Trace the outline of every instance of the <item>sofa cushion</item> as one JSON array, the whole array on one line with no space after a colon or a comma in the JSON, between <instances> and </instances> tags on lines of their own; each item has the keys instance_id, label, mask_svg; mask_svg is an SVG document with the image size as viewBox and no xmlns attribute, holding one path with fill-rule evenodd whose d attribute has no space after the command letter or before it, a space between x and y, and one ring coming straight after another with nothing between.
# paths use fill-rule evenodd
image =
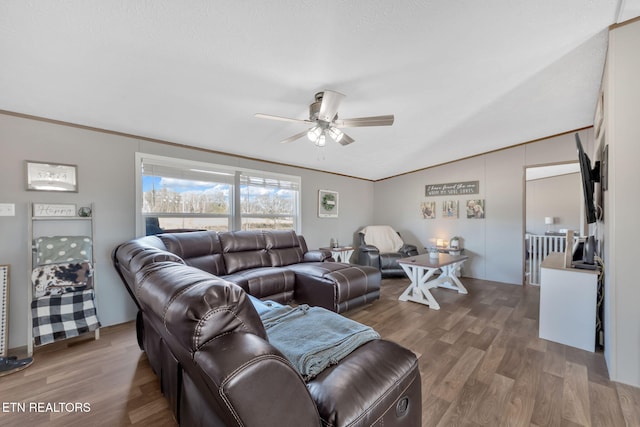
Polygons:
<instances>
[{"instance_id":1,"label":"sofa cushion","mask_svg":"<svg viewBox=\"0 0 640 427\"><path fill-rule=\"evenodd\" d=\"M221 245L217 233L208 231L196 231L192 232L165 234L158 235L166 247L168 251L177 255L183 259L187 265L190 265L218 276L226 274Z\"/></svg>"},{"instance_id":2,"label":"sofa cushion","mask_svg":"<svg viewBox=\"0 0 640 427\"><path fill-rule=\"evenodd\" d=\"M379 292L380 286L379 272L369 268L363 268L360 266L350 266L350 267L328 273L323 277L332 279L341 285L336 287L336 302L340 303L354 299L361 296L367 295L373 292Z\"/></svg>"},{"instance_id":3,"label":"sofa cushion","mask_svg":"<svg viewBox=\"0 0 640 427\"><path fill-rule=\"evenodd\" d=\"M296 272L296 279L295 300L299 303L303 303L320 306L339 313L367 304L379 298L380 290L380 271L372 267L330 262L304 263L282 267Z\"/></svg>"},{"instance_id":4,"label":"sofa cushion","mask_svg":"<svg viewBox=\"0 0 640 427\"><path fill-rule=\"evenodd\" d=\"M275 231L264 231L266 245L272 266L285 266L298 263L303 262L305 250L302 248L299 237L293 230L279 230Z\"/></svg>"},{"instance_id":5,"label":"sofa cushion","mask_svg":"<svg viewBox=\"0 0 640 427\"><path fill-rule=\"evenodd\" d=\"M314 277L323 278L333 272L345 269L346 268L357 267L348 264L332 262L306 262L287 266L286 269L293 271L297 274L300 274Z\"/></svg>"},{"instance_id":6,"label":"sofa cushion","mask_svg":"<svg viewBox=\"0 0 640 427\"><path fill-rule=\"evenodd\" d=\"M239 271L255 268L266 267L271 266L268 254L266 248L266 244L264 234L253 231L238 231L234 232L224 232L218 234L222 248L223 256L227 274L232 274Z\"/></svg>"},{"instance_id":7,"label":"sofa cushion","mask_svg":"<svg viewBox=\"0 0 640 427\"><path fill-rule=\"evenodd\" d=\"M241 287L250 294L260 299L268 299L280 302L288 302L293 300L295 280L295 273L284 269L271 267L265 267L246 270L229 275L223 276L224 279L236 284Z\"/></svg>"}]
</instances>

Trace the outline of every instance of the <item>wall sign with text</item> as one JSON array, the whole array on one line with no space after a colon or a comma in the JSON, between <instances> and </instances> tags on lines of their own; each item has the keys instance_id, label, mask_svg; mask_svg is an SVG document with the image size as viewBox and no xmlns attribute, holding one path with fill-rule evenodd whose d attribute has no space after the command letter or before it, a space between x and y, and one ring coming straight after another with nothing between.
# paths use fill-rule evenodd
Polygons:
<instances>
[{"instance_id":1,"label":"wall sign with text","mask_svg":"<svg viewBox=\"0 0 640 427\"><path fill-rule=\"evenodd\" d=\"M465 181L467 182L462 182L439 184L429 184L425 186L425 196L445 196L458 195L479 194L479 181Z\"/></svg>"}]
</instances>

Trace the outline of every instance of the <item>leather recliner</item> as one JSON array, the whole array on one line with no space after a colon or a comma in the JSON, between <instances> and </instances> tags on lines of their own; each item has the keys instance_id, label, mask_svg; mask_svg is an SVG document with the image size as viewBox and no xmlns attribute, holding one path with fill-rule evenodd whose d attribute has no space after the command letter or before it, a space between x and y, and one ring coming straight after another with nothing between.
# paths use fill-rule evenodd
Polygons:
<instances>
[{"instance_id":1,"label":"leather recliner","mask_svg":"<svg viewBox=\"0 0 640 427\"><path fill-rule=\"evenodd\" d=\"M399 233L388 226L368 226L358 232L359 240L359 246L357 252L357 264L365 266L371 266L379 269L383 277L405 276L406 274L402 268L398 263L399 259L408 257L418 255L418 251L416 246L403 241ZM394 250L386 250L370 243L376 239L366 237L372 232L383 232L388 238L393 232L393 236L397 236L395 244Z\"/></svg>"}]
</instances>

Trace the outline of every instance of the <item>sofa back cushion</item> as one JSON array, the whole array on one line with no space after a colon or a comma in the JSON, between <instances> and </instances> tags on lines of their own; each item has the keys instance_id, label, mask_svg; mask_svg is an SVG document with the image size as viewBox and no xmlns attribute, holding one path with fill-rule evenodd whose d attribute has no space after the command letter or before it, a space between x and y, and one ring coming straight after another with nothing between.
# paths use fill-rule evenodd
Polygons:
<instances>
[{"instance_id":1,"label":"sofa back cushion","mask_svg":"<svg viewBox=\"0 0 640 427\"><path fill-rule=\"evenodd\" d=\"M223 232L218 234L222 250L223 257L226 270L226 274L232 274L236 272L253 268L267 267L271 266L269 257L266 249L266 245L264 233L253 231L235 231L233 232Z\"/></svg>"},{"instance_id":2,"label":"sofa back cushion","mask_svg":"<svg viewBox=\"0 0 640 427\"><path fill-rule=\"evenodd\" d=\"M169 261L148 265L136 273L136 293L144 311L157 317L176 340L191 352L197 351L210 340L221 335L234 332L252 333L266 340L267 336L261 321L246 293L238 286L193 267Z\"/></svg>"},{"instance_id":3,"label":"sofa back cushion","mask_svg":"<svg viewBox=\"0 0 640 427\"><path fill-rule=\"evenodd\" d=\"M267 249L271 265L275 267L285 266L302 262L304 258L304 250L302 246L298 235L292 230L275 230L273 231L264 231L264 235Z\"/></svg>"},{"instance_id":4,"label":"sofa back cushion","mask_svg":"<svg viewBox=\"0 0 640 427\"><path fill-rule=\"evenodd\" d=\"M162 240L167 250L177 255L184 260L186 264L218 276L227 274L224 263L220 241L216 232L206 231L183 232L181 233L161 234L157 237Z\"/></svg>"}]
</instances>

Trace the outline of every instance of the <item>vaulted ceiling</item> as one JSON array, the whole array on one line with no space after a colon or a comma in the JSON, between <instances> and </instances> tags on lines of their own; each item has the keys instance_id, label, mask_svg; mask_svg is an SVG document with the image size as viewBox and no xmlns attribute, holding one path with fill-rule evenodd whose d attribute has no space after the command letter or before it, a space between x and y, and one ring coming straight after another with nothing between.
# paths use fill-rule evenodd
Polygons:
<instances>
[{"instance_id":1,"label":"vaulted ceiling","mask_svg":"<svg viewBox=\"0 0 640 427\"><path fill-rule=\"evenodd\" d=\"M603 70L609 26L640 15L640 0L492 0L488 1L282 0L275 2L231 0L151 1L46 0L36 1L0 1L0 110L25 114L260 159L375 180L592 125ZM395 114L393 126L344 129L356 141L345 147L330 141L321 153L306 137L285 145L278 142L307 128L302 124L254 118L258 112L307 120L315 92L331 89L346 95L339 109L340 118Z\"/></svg>"}]
</instances>

